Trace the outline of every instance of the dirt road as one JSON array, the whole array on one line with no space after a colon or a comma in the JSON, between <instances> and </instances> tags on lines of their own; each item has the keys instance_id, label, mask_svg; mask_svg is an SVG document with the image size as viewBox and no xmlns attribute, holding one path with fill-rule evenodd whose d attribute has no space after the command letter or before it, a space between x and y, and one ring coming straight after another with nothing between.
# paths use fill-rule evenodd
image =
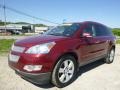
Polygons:
<instances>
[{"instance_id":1,"label":"dirt road","mask_svg":"<svg viewBox=\"0 0 120 90\"><path fill-rule=\"evenodd\" d=\"M8 67L7 57L6 53L5 55L0 55L0 90L43 90L47 89L52 90L120 90L120 45L117 45L116 52L115 60L114 63L110 64L106 64L101 61L98 61L94 63L90 64L80 68L80 70L78 74L78 76L73 83L66 87L61 89L49 84L50 85L38 86L37 86L25 80L24 80L14 73L14 71Z\"/></svg>"}]
</instances>

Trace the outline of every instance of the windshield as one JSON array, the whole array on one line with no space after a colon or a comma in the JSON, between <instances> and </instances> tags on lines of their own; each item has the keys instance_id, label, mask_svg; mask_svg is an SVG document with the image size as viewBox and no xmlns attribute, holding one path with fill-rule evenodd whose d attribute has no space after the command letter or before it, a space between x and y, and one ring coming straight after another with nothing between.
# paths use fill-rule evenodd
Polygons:
<instances>
[{"instance_id":1,"label":"windshield","mask_svg":"<svg viewBox=\"0 0 120 90\"><path fill-rule=\"evenodd\" d=\"M62 36L70 36L74 34L80 27L80 24L74 23L75 24L70 24L66 25L58 26L52 29L51 29L44 33L45 35L49 35Z\"/></svg>"}]
</instances>

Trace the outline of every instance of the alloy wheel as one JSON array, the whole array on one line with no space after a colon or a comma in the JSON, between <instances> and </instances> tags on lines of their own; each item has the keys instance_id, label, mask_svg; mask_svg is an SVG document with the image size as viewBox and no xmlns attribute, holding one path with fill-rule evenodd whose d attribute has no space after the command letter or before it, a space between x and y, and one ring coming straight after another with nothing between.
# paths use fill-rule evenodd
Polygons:
<instances>
[{"instance_id":1,"label":"alloy wheel","mask_svg":"<svg viewBox=\"0 0 120 90\"><path fill-rule=\"evenodd\" d=\"M58 78L61 83L65 83L69 81L72 77L74 73L74 64L72 60L67 60L63 61L63 62L60 67L58 73Z\"/></svg>"}]
</instances>

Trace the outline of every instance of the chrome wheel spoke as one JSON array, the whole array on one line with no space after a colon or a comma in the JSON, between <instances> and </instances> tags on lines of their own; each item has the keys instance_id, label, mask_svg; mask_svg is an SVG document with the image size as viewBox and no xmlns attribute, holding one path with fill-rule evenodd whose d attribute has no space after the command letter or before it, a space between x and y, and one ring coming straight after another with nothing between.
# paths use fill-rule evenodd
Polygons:
<instances>
[{"instance_id":1,"label":"chrome wheel spoke","mask_svg":"<svg viewBox=\"0 0 120 90\"><path fill-rule=\"evenodd\" d=\"M64 75L66 76L65 79L66 82L70 80L70 76L68 74Z\"/></svg>"},{"instance_id":2,"label":"chrome wheel spoke","mask_svg":"<svg viewBox=\"0 0 120 90\"><path fill-rule=\"evenodd\" d=\"M112 61L113 61L114 57L114 52L113 49L110 53L109 60Z\"/></svg>"},{"instance_id":3,"label":"chrome wheel spoke","mask_svg":"<svg viewBox=\"0 0 120 90\"><path fill-rule=\"evenodd\" d=\"M60 78L59 78L61 82L64 82L65 76L66 78L65 74L62 74Z\"/></svg>"},{"instance_id":4,"label":"chrome wheel spoke","mask_svg":"<svg viewBox=\"0 0 120 90\"><path fill-rule=\"evenodd\" d=\"M75 70L71 69L73 70L69 70L68 72L70 75L74 73L72 72Z\"/></svg>"},{"instance_id":5,"label":"chrome wheel spoke","mask_svg":"<svg viewBox=\"0 0 120 90\"><path fill-rule=\"evenodd\" d=\"M68 69L71 69L73 67L73 63L71 61L68 66Z\"/></svg>"},{"instance_id":6,"label":"chrome wheel spoke","mask_svg":"<svg viewBox=\"0 0 120 90\"><path fill-rule=\"evenodd\" d=\"M59 71L59 73L64 73L64 68L60 68Z\"/></svg>"},{"instance_id":7,"label":"chrome wheel spoke","mask_svg":"<svg viewBox=\"0 0 120 90\"><path fill-rule=\"evenodd\" d=\"M64 68L68 67L68 61L66 61L68 60L64 61Z\"/></svg>"}]
</instances>

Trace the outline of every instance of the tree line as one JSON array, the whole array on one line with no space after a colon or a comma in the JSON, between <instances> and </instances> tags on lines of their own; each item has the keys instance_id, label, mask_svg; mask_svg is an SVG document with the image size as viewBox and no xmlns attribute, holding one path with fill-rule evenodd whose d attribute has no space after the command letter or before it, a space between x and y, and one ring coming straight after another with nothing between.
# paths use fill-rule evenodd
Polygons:
<instances>
[{"instance_id":1,"label":"tree line","mask_svg":"<svg viewBox=\"0 0 120 90\"><path fill-rule=\"evenodd\" d=\"M120 28L113 28L112 31L114 35L119 36L120 36Z\"/></svg>"},{"instance_id":2,"label":"tree line","mask_svg":"<svg viewBox=\"0 0 120 90\"><path fill-rule=\"evenodd\" d=\"M43 27L44 25L44 27L48 25L40 24L33 24L25 22L7 22L6 21L6 25L11 24L28 24L33 25L39 27ZM5 24L4 22L0 20L0 26L4 26Z\"/></svg>"}]
</instances>

